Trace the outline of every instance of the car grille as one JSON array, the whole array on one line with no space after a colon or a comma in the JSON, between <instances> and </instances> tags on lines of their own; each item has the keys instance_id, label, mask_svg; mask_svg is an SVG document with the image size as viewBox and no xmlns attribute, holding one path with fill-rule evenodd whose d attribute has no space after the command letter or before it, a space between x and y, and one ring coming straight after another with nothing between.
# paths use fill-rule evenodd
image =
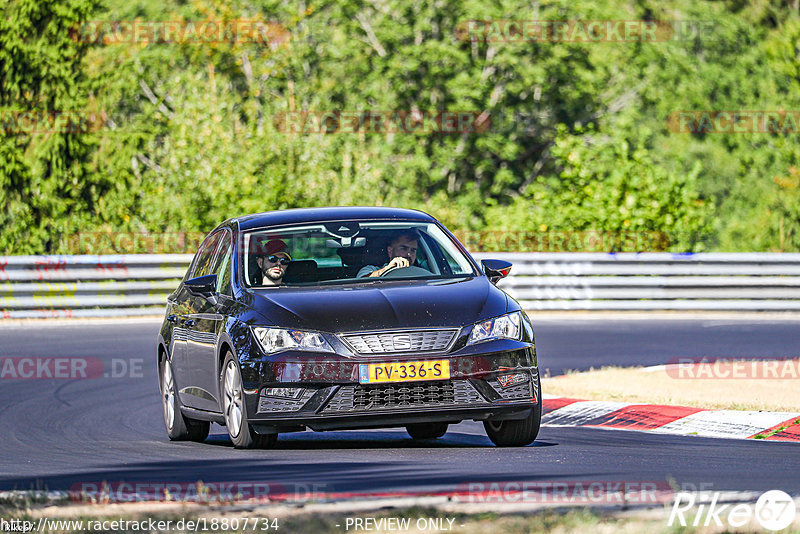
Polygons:
<instances>
[{"instance_id":1,"label":"car grille","mask_svg":"<svg viewBox=\"0 0 800 534\"><path fill-rule=\"evenodd\" d=\"M458 329L437 329L435 330L425 330L382 332L359 334L346 334L341 336L346 343L357 353L363 355L394 353L433 352L442 352L447 350L457 335Z\"/></svg>"},{"instance_id":2,"label":"car grille","mask_svg":"<svg viewBox=\"0 0 800 534\"><path fill-rule=\"evenodd\" d=\"M464 405L474 406L488 403L467 380L449 381L422 382L410 384L387 384L342 386L328 405L324 408L323 413L349 412L368 412L372 410L455 406Z\"/></svg>"},{"instance_id":3,"label":"car grille","mask_svg":"<svg viewBox=\"0 0 800 534\"><path fill-rule=\"evenodd\" d=\"M354 410L374 408L440 405L454 403L454 394L452 382L447 382L393 386L374 386L360 387L355 390L353 400Z\"/></svg>"},{"instance_id":4,"label":"car grille","mask_svg":"<svg viewBox=\"0 0 800 534\"><path fill-rule=\"evenodd\" d=\"M492 380L490 383L493 388L505 399L532 398L531 387L531 381L529 380L521 384L505 388L501 387L497 380Z\"/></svg>"},{"instance_id":5,"label":"car grille","mask_svg":"<svg viewBox=\"0 0 800 534\"><path fill-rule=\"evenodd\" d=\"M312 389L306 389L299 399L278 398L272 397L260 396L258 404L257 413L270 413L291 412L300 410L312 397L316 390Z\"/></svg>"}]
</instances>

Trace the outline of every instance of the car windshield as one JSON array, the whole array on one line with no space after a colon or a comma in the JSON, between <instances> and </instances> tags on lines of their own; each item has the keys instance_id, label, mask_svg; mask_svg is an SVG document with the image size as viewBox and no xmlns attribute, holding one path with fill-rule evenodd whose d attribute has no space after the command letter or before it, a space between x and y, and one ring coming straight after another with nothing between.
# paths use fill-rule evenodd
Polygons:
<instances>
[{"instance_id":1,"label":"car windshield","mask_svg":"<svg viewBox=\"0 0 800 534\"><path fill-rule=\"evenodd\" d=\"M291 257L279 286L328 285L371 282L393 279L443 279L468 277L478 275L470 261L441 227L434 223L391 221L335 221L272 229L261 229L243 233L240 248L243 260L239 262L243 282L248 287L276 286L263 283L263 274L260 265L264 265L264 259L285 252ZM376 277L374 272L387 266L392 259L390 251L393 257L400 256L405 258L408 266L403 268L386 269Z\"/></svg>"}]
</instances>

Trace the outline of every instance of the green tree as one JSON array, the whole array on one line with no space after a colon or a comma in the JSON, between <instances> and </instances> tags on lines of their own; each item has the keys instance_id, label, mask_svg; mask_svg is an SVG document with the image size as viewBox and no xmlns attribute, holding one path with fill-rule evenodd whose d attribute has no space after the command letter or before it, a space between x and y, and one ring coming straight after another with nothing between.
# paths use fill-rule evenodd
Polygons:
<instances>
[{"instance_id":1,"label":"green tree","mask_svg":"<svg viewBox=\"0 0 800 534\"><path fill-rule=\"evenodd\" d=\"M69 0L52 7L29 0L12 0L5 5L0 26L1 105L5 109L95 109L107 112L102 130L81 135L5 135L0 143L3 214L0 249L7 252L67 252L74 231L133 232L206 232L223 218L256 211L318 205L397 205L426 209L455 230L592 231L623 235L635 232L668 234L655 246L672 250L798 250L792 169L800 167L793 137L766 134L712 135L674 133L667 128L670 113L683 110L798 109L798 14L793 2L766 3L759 0L638 2L567 0L522 6L513 1L440 0L425 5L406 0L283 3L277 0L102 0ZM90 20L185 21L259 19L282 24L285 37L265 42L82 43L70 38L68 30L79 21ZM522 39L494 40L479 32L465 33L466 20L677 20L706 22L665 42L544 42ZM334 111L469 111L480 114L488 128L464 133L291 133L280 127L282 113ZM608 249L637 246L611 240Z\"/></svg>"},{"instance_id":2,"label":"green tree","mask_svg":"<svg viewBox=\"0 0 800 534\"><path fill-rule=\"evenodd\" d=\"M0 253L40 253L54 249L62 237L78 228L83 214L93 212L98 189L109 185L102 177L86 175L85 165L93 149L91 136L77 135L64 128L49 128L44 120L36 123L35 132L17 122L21 114L31 113L52 119L54 114L75 112L82 116L91 113L82 63L88 46L71 37L70 30L96 8L95 0L67 0L58 3L33 0L6 0L0 14L0 113L3 119L3 128L0 135L0 205L4 206L0 220Z\"/></svg>"}]
</instances>

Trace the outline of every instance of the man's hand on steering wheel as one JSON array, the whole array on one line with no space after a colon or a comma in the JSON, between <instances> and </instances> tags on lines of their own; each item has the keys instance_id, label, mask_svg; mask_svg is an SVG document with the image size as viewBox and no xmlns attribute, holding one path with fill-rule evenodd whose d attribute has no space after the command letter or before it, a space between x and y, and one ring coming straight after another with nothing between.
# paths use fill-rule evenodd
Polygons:
<instances>
[{"instance_id":1,"label":"man's hand on steering wheel","mask_svg":"<svg viewBox=\"0 0 800 534\"><path fill-rule=\"evenodd\" d=\"M398 256L392 259L382 270L379 276L382 276L389 272L393 271L396 269L409 267L410 263L408 259L403 257Z\"/></svg>"},{"instance_id":2,"label":"man's hand on steering wheel","mask_svg":"<svg viewBox=\"0 0 800 534\"><path fill-rule=\"evenodd\" d=\"M400 256L394 258L384 267L375 272L376 274L370 276L382 276L387 273L399 268L405 268L411 265L408 259Z\"/></svg>"}]
</instances>

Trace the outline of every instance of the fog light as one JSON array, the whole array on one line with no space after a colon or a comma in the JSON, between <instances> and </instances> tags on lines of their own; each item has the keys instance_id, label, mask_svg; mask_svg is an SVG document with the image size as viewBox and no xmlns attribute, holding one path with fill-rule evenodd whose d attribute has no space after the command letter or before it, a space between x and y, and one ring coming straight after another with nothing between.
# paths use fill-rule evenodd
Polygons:
<instances>
[{"instance_id":1,"label":"fog light","mask_svg":"<svg viewBox=\"0 0 800 534\"><path fill-rule=\"evenodd\" d=\"M262 396L271 397L276 397L296 399L300 397L303 391L303 388L297 388L277 387L275 388L264 388L262 391Z\"/></svg>"},{"instance_id":2,"label":"fog light","mask_svg":"<svg viewBox=\"0 0 800 534\"><path fill-rule=\"evenodd\" d=\"M513 386L527 382L529 378L527 373L513 373L511 374L500 375L496 377L499 384L504 388Z\"/></svg>"}]
</instances>

